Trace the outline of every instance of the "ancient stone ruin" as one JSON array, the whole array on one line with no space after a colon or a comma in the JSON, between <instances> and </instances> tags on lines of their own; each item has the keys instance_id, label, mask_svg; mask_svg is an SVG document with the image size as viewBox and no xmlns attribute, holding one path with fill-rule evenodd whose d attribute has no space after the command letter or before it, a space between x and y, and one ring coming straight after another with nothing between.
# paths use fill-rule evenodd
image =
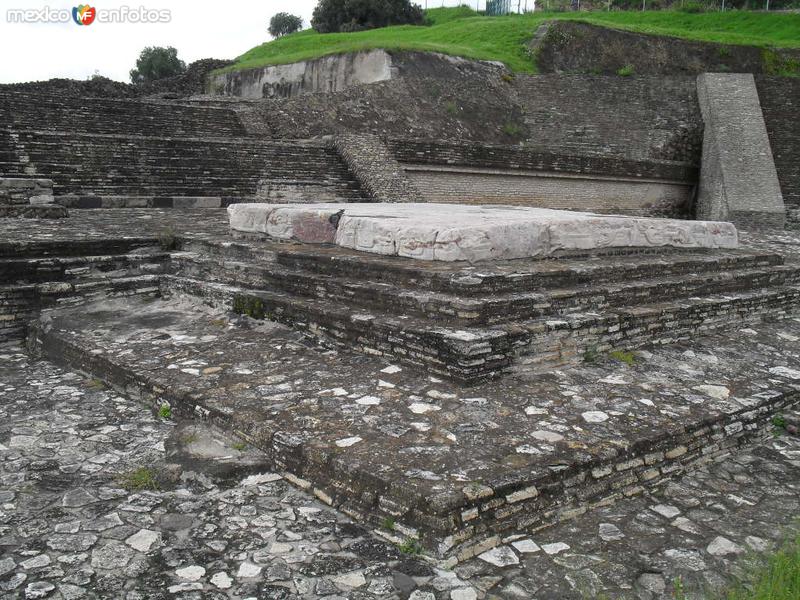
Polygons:
<instances>
[{"instance_id":1,"label":"ancient stone ruin","mask_svg":"<svg viewBox=\"0 0 800 600\"><path fill-rule=\"evenodd\" d=\"M467 598L579 597L581 585L595 598L608 589L625 597L660 598L674 574L700 586L735 555L770 544L769 515L798 509L797 439L786 435L770 447L777 416L793 427L800 381L800 240L795 229L799 207L797 80L749 74L685 74L627 78L610 75L518 75L503 81L500 65L413 53L343 58L368 73L329 73L335 60L211 80L207 91L245 96L102 98L0 88L0 415L0 457L6 456L0 493L0 589L5 593L97 593L98 597L134 598L234 590L236 597ZM161 460L169 492L146 486L125 493L120 476ZM10 516L52 493L58 517L17 528ZM461 117L429 110L433 85L464 91ZM18 469L42 491L2 489ZM179 582L134 584L161 567ZM98 406L89 421L74 413L81 398ZM232 471L243 481L227 491L221 482ZM114 448L92 455L84 448L109 441ZM163 419L149 416L137 402L151 406ZM25 535L48 540L38 550Z\"/></svg>"}]
</instances>

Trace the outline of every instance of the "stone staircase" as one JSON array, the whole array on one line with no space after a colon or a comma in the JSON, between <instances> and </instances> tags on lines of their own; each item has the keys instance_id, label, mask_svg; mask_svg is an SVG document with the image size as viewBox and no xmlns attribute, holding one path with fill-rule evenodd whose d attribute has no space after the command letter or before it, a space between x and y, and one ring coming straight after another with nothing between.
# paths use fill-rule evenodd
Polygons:
<instances>
[{"instance_id":1,"label":"stone staircase","mask_svg":"<svg viewBox=\"0 0 800 600\"><path fill-rule=\"evenodd\" d=\"M167 137L244 137L246 133L235 112L231 109L170 103L117 99L91 98L81 98L0 90L0 122L4 128L18 130L55 131L71 131L83 133L156 136Z\"/></svg>"},{"instance_id":2,"label":"stone staircase","mask_svg":"<svg viewBox=\"0 0 800 600\"><path fill-rule=\"evenodd\" d=\"M323 145L297 142L260 142L252 139L214 138L176 138L33 131L2 131L0 135L0 172L53 179L57 202L74 207L133 206L162 206L164 199L199 198L214 199L213 206L223 206L234 201L334 201L349 202L365 200L359 186L337 154Z\"/></svg>"},{"instance_id":3,"label":"stone staircase","mask_svg":"<svg viewBox=\"0 0 800 600\"><path fill-rule=\"evenodd\" d=\"M703 332L786 315L800 297L800 267L786 264L780 255L749 251L650 251L645 253L578 256L553 260L519 260L472 266L392 259L335 249L252 241L224 245L213 241L194 241L173 258L172 272L162 280L162 292L199 296L209 304L292 325L311 336L373 355L384 355L467 384L519 367L539 372L579 362L596 353L636 347L646 343L671 343Z\"/></svg>"},{"instance_id":4,"label":"stone staircase","mask_svg":"<svg viewBox=\"0 0 800 600\"><path fill-rule=\"evenodd\" d=\"M158 294L159 278L166 269L170 254L157 247L151 246L153 240L140 240L131 238L126 240L72 244L32 244L27 247L6 248L0 245L0 342L24 338L30 321L46 308L84 302L91 298Z\"/></svg>"}]
</instances>

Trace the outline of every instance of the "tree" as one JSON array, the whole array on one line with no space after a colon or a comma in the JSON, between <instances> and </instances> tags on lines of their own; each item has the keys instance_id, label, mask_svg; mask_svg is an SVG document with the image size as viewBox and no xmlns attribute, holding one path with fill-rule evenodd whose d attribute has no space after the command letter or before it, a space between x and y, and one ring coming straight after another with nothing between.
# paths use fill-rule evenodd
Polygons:
<instances>
[{"instance_id":1,"label":"tree","mask_svg":"<svg viewBox=\"0 0 800 600\"><path fill-rule=\"evenodd\" d=\"M173 47L147 47L142 50L136 63L136 67L130 71L130 79L133 84L138 84L150 82L160 79L174 76L182 74L186 70L186 66L184 62L177 57L177 50Z\"/></svg>"},{"instance_id":2,"label":"tree","mask_svg":"<svg viewBox=\"0 0 800 600\"><path fill-rule=\"evenodd\" d=\"M272 16L269 24L268 31L275 39L298 31L302 28L302 18L285 12L281 12Z\"/></svg>"},{"instance_id":3,"label":"tree","mask_svg":"<svg viewBox=\"0 0 800 600\"><path fill-rule=\"evenodd\" d=\"M311 23L313 28L320 33L347 31L355 31L401 24L420 25L425 21L424 14L420 6L416 4L411 4L410 0L320 0L314 11Z\"/></svg>"}]
</instances>

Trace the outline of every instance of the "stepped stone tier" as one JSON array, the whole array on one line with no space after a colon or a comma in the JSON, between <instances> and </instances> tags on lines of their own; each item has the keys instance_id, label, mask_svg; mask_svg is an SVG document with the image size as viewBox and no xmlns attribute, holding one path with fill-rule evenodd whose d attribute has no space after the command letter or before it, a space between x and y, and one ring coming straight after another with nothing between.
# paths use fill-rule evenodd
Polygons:
<instances>
[{"instance_id":1,"label":"stepped stone tier","mask_svg":"<svg viewBox=\"0 0 800 600\"><path fill-rule=\"evenodd\" d=\"M168 402L176 416L199 415L238 434L265 452L274 468L324 501L377 528L390 520L395 525L381 533L400 543L402 535L418 538L427 551L454 563L482 553L518 532L536 529L660 484L769 430L771 416L797 403L798 357L792 345L799 337L800 258L800 241L776 234L771 245L743 231L741 248L636 248L595 250L556 259L523 258L480 263L411 260L322 244L251 238L232 240L222 209L168 210L152 208L78 211L68 220L0 220L0 341L27 338L31 352L95 377L157 406ZM324 218L308 231L325 233L330 222ZM614 349L630 360L613 363Z\"/></svg>"},{"instance_id":2,"label":"stepped stone tier","mask_svg":"<svg viewBox=\"0 0 800 600\"><path fill-rule=\"evenodd\" d=\"M397 204L364 203L353 206L337 204L311 205L274 205L257 203L228 206L231 229L238 232L266 234L276 239L328 244L381 255L393 255L421 260L458 261L502 260L549 256L564 252L614 248L735 248L738 244L737 231L731 223L612 216L537 208L506 206L473 206L419 203Z\"/></svg>"},{"instance_id":3,"label":"stepped stone tier","mask_svg":"<svg viewBox=\"0 0 800 600\"><path fill-rule=\"evenodd\" d=\"M53 182L45 179L9 178L0 177L0 218L9 218L13 217L26 218L62 218L68 216L65 207L53 205Z\"/></svg>"}]
</instances>

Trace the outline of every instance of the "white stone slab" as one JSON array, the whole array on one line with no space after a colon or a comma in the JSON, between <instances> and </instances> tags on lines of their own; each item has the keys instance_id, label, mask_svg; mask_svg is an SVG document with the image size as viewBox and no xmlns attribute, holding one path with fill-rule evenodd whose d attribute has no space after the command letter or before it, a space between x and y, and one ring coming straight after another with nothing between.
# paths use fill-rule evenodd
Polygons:
<instances>
[{"instance_id":1,"label":"white stone slab","mask_svg":"<svg viewBox=\"0 0 800 600\"><path fill-rule=\"evenodd\" d=\"M731 223L603 215L527 207L487 205L480 206L425 203L358 203L352 204L239 204L228 207L231 228L236 231L266 234L277 239L314 243L326 243L370 253L426 260L453 261L498 260L548 256L561 251L624 248L670 247L683 248L736 248L738 244L737 230Z\"/></svg>"}]
</instances>

